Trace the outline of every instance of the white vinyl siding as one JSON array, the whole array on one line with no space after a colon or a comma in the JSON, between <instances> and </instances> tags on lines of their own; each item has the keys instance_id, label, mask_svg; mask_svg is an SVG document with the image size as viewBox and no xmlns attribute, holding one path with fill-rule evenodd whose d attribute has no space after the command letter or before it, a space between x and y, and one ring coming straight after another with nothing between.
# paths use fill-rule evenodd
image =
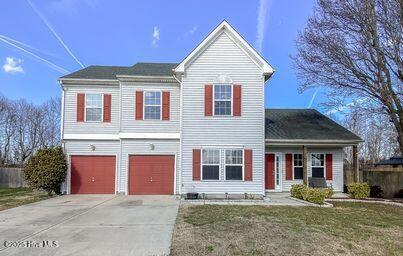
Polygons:
<instances>
[{"instance_id":1,"label":"white vinyl siding","mask_svg":"<svg viewBox=\"0 0 403 256\"><path fill-rule=\"evenodd\" d=\"M65 98L64 102L65 106L64 111L64 123L63 121L64 134L115 134L119 133L119 114L120 94L119 85L114 85L85 85L79 86L75 85L73 86L65 85ZM102 122L77 122L77 93L94 94L111 94L111 122L106 123Z\"/></svg>"},{"instance_id":2,"label":"white vinyl siding","mask_svg":"<svg viewBox=\"0 0 403 256\"><path fill-rule=\"evenodd\" d=\"M344 152L342 148L308 148L308 177L312 177L312 167L311 154L332 154L333 156L332 162L333 172L333 180L326 180L328 186L332 186L335 191L343 191L343 162ZM292 184L303 184L303 179L286 180L285 171L286 166L285 161L285 154L302 154L302 148L292 147L266 147L266 153L271 153L276 152L281 153L281 157L282 165L281 163L282 179L282 191L290 191ZM324 171L326 177L326 167Z\"/></svg>"},{"instance_id":3,"label":"white vinyl siding","mask_svg":"<svg viewBox=\"0 0 403 256\"><path fill-rule=\"evenodd\" d=\"M183 78L182 141L182 152L183 156L182 169L182 193L193 192L216 194L221 194L226 192L236 194L250 193L255 194L264 194L263 166L264 160L264 80L261 70L225 32L219 35L185 70L185 74ZM192 181L192 149L200 149L204 146L229 147L230 146L253 150L253 181L224 181L224 170L219 170L222 174L220 181ZM234 84L242 84L242 116L238 117L218 116L208 117L204 116L204 84L213 84L218 75L225 75L231 78ZM221 154L222 162L225 156Z\"/></svg>"},{"instance_id":4,"label":"white vinyl siding","mask_svg":"<svg viewBox=\"0 0 403 256\"><path fill-rule=\"evenodd\" d=\"M180 105L180 92L178 84L166 83L136 82L121 82L122 98L122 110L121 131L125 133L179 133L180 129L179 127ZM135 97L136 91L143 91L144 95L148 91L166 91L170 92L170 119L162 121L160 119L156 120L135 120ZM145 113L143 110L143 115L145 118ZM143 101L143 106L144 105L145 101ZM161 101L162 99L162 93L161 95Z\"/></svg>"}]
</instances>

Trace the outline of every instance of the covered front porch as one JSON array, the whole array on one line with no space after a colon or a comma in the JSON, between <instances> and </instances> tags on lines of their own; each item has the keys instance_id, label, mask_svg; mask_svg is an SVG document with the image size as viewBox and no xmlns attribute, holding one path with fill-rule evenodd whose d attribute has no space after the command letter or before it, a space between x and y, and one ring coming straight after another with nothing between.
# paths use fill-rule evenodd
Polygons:
<instances>
[{"instance_id":1,"label":"covered front porch","mask_svg":"<svg viewBox=\"0 0 403 256\"><path fill-rule=\"evenodd\" d=\"M358 182L358 169L357 146L362 140L361 138L316 110L312 109L266 109L265 128L265 190L269 192L285 192L290 191L292 184L301 184L314 185L314 180L322 182L322 186L332 187L337 192L343 191L343 167L345 156L344 148L353 146L354 177Z\"/></svg>"},{"instance_id":2,"label":"covered front porch","mask_svg":"<svg viewBox=\"0 0 403 256\"><path fill-rule=\"evenodd\" d=\"M336 191L343 192L343 174L344 148L347 146L353 147L355 154L354 161L356 179L358 182L358 170L357 145L332 145L328 144L324 145L313 144L293 145L273 145L273 143L266 143L265 166L265 188L266 192L288 192L293 184L304 184L316 187L331 187Z\"/></svg>"}]
</instances>

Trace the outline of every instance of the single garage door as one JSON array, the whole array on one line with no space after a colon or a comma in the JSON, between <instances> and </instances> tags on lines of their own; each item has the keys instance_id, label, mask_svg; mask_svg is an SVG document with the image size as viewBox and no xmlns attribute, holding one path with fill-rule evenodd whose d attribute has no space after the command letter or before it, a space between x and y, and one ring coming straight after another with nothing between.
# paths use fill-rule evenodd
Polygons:
<instances>
[{"instance_id":1,"label":"single garage door","mask_svg":"<svg viewBox=\"0 0 403 256\"><path fill-rule=\"evenodd\" d=\"M150 156L140 155L132 155L129 159L129 194L151 195L174 194L174 168L175 158L174 156L156 155Z\"/></svg>"},{"instance_id":2,"label":"single garage door","mask_svg":"<svg viewBox=\"0 0 403 256\"><path fill-rule=\"evenodd\" d=\"M116 156L71 156L71 194L115 194L115 180Z\"/></svg>"}]
</instances>

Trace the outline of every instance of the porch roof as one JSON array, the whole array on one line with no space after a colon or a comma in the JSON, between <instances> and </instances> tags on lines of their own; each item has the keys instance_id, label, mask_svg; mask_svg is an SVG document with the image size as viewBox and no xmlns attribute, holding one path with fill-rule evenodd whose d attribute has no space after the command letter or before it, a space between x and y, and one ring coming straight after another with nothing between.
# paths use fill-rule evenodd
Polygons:
<instances>
[{"instance_id":1,"label":"porch roof","mask_svg":"<svg viewBox=\"0 0 403 256\"><path fill-rule=\"evenodd\" d=\"M334 145L354 145L363 141L360 137L355 134L314 109L266 109L265 114L265 138L267 143L280 144L303 144Z\"/></svg>"}]
</instances>

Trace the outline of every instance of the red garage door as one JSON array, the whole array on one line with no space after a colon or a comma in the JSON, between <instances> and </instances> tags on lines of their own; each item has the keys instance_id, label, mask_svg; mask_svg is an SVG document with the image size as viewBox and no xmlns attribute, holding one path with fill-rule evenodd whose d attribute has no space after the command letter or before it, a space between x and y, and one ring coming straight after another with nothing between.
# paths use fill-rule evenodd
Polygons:
<instances>
[{"instance_id":1,"label":"red garage door","mask_svg":"<svg viewBox=\"0 0 403 256\"><path fill-rule=\"evenodd\" d=\"M129 194L153 195L172 194L174 193L174 170L175 156L168 156L158 155L148 156L132 155L129 160Z\"/></svg>"},{"instance_id":2,"label":"red garage door","mask_svg":"<svg viewBox=\"0 0 403 256\"><path fill-rule=\"evenodd\" d=\"M115 180L116 156L71 156L71 194L115 194Z\"/></svg>"}]
</instances>

